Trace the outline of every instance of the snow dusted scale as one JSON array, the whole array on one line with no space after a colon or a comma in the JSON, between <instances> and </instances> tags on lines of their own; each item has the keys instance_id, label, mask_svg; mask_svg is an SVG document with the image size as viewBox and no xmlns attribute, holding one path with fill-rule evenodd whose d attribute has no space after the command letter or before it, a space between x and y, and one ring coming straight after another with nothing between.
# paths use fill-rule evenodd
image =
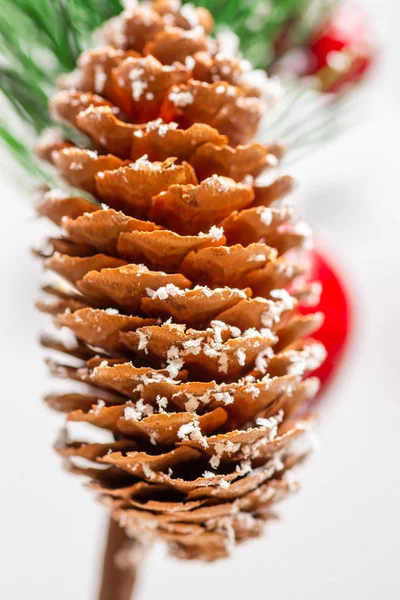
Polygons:
<instances>
[{"instance_id":1,"label":"snow dusted scale","mask_svg":"<svg viewBox=\"0 0 400 600\"><path fill-rule=\"evenodd\" d=\"M38 142L38 154L53 165L70 185L92 194L93 200L51 189L42 195L37 211L60 227L61 235L49 239L51 251L43 252L45 268L58 274L37 306L51 315L64 336L43 336L43 345L66 354L64 363L48 362L55 375L78 382L74 391L49 395L48 405L67 414L67 425L56 447L72 472L91 477L90 486L110 508L114 519L134 538L165 540L174 554L181 558L213 560L227 556L235 543L259 535L265 523L274 516L273 505L298 487L290 470L308 454L307 444L300 443L313 419L306 407L318 390L318 379L306 377L324 361L324 348L308 338L321 324L321 314L302 316L296 307L315 293L315 286L302 285L305 264L301 255L309 240L308 229L293 221L292 209L280 200L293 189L292 178L276 174L283 148L253 142L265 105L248 65L237 55L229 55L207 35L214 26L209 12L167 0L134 6L106 24L101 34L105 45L81 55L76 71L63 77L50 105L54 121L65 123L87 136L86 149L61 136L45 136ZM76 422L91 424L100 435L95 442L73 438Z\"/></svg>"}]
</instances>

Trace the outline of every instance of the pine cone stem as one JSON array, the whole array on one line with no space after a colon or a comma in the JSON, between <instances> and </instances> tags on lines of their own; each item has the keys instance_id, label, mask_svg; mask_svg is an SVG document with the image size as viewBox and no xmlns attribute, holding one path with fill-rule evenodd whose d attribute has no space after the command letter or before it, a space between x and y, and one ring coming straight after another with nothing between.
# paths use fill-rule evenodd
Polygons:
<instances>
[{"instance_id":1,"label":"pine cone stem","mask_svg":"<svg viewBox=\"0 0 400 600\"><path fill-rule=\"evenodd\" d=\"M144 556L143 544L133 539L128 537L124 529L114 519L110 518L108 529L108 534L103 564L102 579L98 598L101 600L132 600L134 591L137 581L139 568Z\"/></svg>"}]
</instances>

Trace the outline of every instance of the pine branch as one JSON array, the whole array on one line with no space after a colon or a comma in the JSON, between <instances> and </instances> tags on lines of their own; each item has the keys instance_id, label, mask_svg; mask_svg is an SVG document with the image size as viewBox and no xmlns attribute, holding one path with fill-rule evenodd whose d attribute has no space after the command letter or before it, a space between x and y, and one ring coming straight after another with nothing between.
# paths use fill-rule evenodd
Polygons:
<instances>
[{"instance_id":1,"label":"pine branch","mask_svg":"<svg viewBox=\"0 0 400 600\"><path fill-rule=\"evenodd\" d=\"M31 148L27 145L23 143L9 130L4 123L0 122L0 137L6 147L19 165L21 165L26 172L33 176L35 180L37 180L46 185L54 185L55 179L50 173L43 168L32 152Z\"/></svg>"},{"instance_id":2,"label":"pine branch","mask_svg":"<svg viewBox=\"0 0 400 600\"><path fill-rule=\"evenodd\" d=\"M290 24L290 35L287 43L290 47L297 46L303 43L315 25L328 14L339 0L183 0L198 6L204 6L211 11L216 21L217 28L222 29L227 27L240 38L241 52L255 67L269 69L280 53L277 44L282 33Z\"/></svg>"},{"instance_id":3,"label":"pine branch","mask_svg":"<svg viewBox=\"0 0 400 600\"><path fill-rule=\"evenodd\" d=\"M15 158L30 173L44 181L49 181L49 174L41 168L38 161L33 157L31 148L24 141L34 133L38 134L52 124L48 109L48 101L56 86L57 79L60 74L72 70L80 53L89 46L92 33L107 19L120 13L123 7L119 0L40 0L3 0L0 15L0 91L11 106L15 114L19 117L18 138L3 121L0 125L0 138Z\"/></svg>"},{"instance_id":4,"label":"pine branch","mask_svg":"<svg viewBox=\"0 0 400 600\"><path fill-rule=\"evenodd\" d=\"M47 108L48 96L34 81L30 81L24 80L20 74L11 70L13 69L7 68L0 68L0 89L13 107L15 111L25 123L29 125L37 132L41 131L51 123Z\"/></svg>"},{"instance_id":5,"label":"pine branch","mask_svg":"<svg viewBox=\"0 0 400 600\"><path fill-rule=\"evenodd\" d=\"M31 150L24 140L36 135L52 124L48 109L48 101L55 89L58 76L74 69L79 54L90 45L93 32L106 20L120 13L123 8L122 0L3 0L0 15L0 91L19 118L18 136L10 130L8 124L0 123L0 138L29 172L47 176L36 160L31 157ZM219 30L229 28L239 36L243 55L259 68L271 68L279 53L277 42L290 24L290 36L284 43L294 46L302 43L309 34L310 29L338 0L183 0L209 9L215 18ZM69 139L79 142L76 131L67 131Z\"/></svg>"},{"instance_id":6,"label":"pine branch","mask_svg":"<svg viewBox=\"0 0 400 600\"><path fill-rule=\"evenodd\" d=\"M89 44L92 32L107 19L121 11L122 6L119 0L55 0L5 0L0 17L0 50L5 63L1 79L1 90L9 98L17 92L17 102L25 107L25 97L33 97L38 113L45 114L47 109L47 96L53 91L58 75L74 69L79 55ZM23 96L21 88L22 81L27 91ZM43 123L34 124L39 130Z\"/></svg>"}]
</instances>

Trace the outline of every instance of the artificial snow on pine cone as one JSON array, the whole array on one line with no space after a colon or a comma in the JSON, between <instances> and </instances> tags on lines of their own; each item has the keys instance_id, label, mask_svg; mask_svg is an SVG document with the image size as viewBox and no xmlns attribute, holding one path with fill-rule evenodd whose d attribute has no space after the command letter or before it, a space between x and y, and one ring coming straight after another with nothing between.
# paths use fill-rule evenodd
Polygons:
<instances>
[{"instance_id":1,"label":"artificial snow on pine cone","mask_svg":"<svg viewBox=\"0 0 400 600\"><path fill-rule=\"evenodd\" d=\"M292 178L275 174L283 148L252 142L265 108L240 56L225 55L207 35L212 30L212 17L205 9L179 8L177 1L160 0L131 8L105 25L102 35L107 45L82 54L75 72L62 78L59 91L50 102L53 119L87 136L87 147L77 147L70 139L46 138L38 143L38 154L52 163L66 182L92 196L51 190L43 194L37 210L61 228L59 235L50 238L52 251L45 256L45 268L62 277L44 287L47 297L38 303L65 335L43 337L43 345L66 354L64 362L48 361L53 374L79 383L81 387L47 396L48 405L67 414L67 425L56 446L71 472L89 476L91 486L131 537L164 539L177 557L213 560L228 555L234 543L259 535L265 523L274 516L274 504L298 487L291 471L309 452L301 442L313 420L306 408L318 390L318 380L307 376L324 362L325 348L307 337L321 325L322 314L301 315L296 305L314 291L314 286L301 285L306 265L301 256L308 242L308 231L294 222L292 208L279 201L293 188ZM75 422L88 423L106 431L94 442L73 438Z\"/></svg>"}]
</instances>

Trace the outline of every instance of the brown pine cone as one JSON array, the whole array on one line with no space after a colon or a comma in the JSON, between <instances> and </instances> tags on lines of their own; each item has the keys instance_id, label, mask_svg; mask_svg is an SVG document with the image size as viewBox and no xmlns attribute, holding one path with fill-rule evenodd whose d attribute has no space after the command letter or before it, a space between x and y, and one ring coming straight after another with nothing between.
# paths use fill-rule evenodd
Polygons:
<instances>
[{"instance_id":1,"label":"brown pine cone","mask_svg":"<svg viewBox=\"0 0 400 600\"><path fill-rule=\"evenodd\" d=\"M45 267L64 279L46 286L47 299L37 305L52 316L64 337L43 337L43 345L71 356L64 364L49 362L53 374L82 383L78 390L47 397L48 405L67 414L68 427L74 422L85 422L107 431L94 443L62 435L56 447L71 471L91 477L91 486L130 535L163 538L178 557L212 560L226 556L234 543L259 534L265 522L273 517L273 505L297 487L290 470L308 453L299 443L312 418L305 408L318 389L318 380L306 377L324 360L324 349L307 337L321 324L321 315L300 316L295 305L309 292L297 279L307 270L299 255L307 240L307 231L293 223L292 209L278 202L294 186L290 177L273 177L283 149L252 142L264 108L255 89L241 82L245 66L239 57L225 56L207 35L213 20L205 9L178 8L176 1L160 0L127 11L104 26L105 47L82 54L75 72L62 78L61 89L50 102L54 119L78 130L91 140L87 148L79 148L70 141L47 137L38 143L38 154L52 162L67 183L93 195L91 200L53 190L44 194L37 210L63 229L59 237L49 238L53 249L45 258ZM267 171L271 183L261 185L256 178Z\"/></svg>"}]
</instances>

